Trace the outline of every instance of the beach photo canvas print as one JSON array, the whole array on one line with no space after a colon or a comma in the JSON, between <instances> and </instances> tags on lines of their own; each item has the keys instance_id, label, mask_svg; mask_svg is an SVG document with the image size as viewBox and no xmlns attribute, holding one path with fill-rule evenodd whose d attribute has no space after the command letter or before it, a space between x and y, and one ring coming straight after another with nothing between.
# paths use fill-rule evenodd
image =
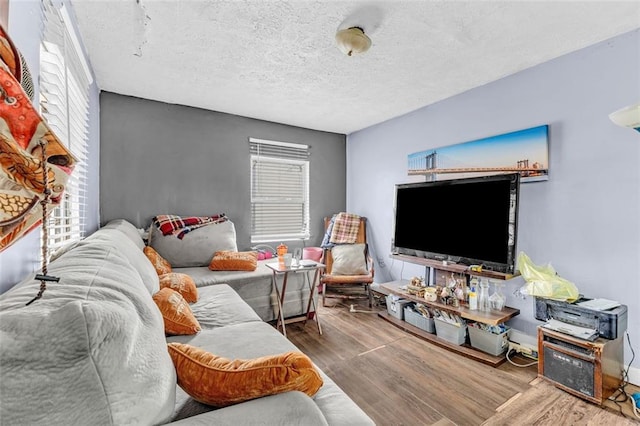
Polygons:
<instances>
[{"instance_id":1,"label":"beach photo canvas print","mask_svg":"<svg viewBox=\"0 0 640 426\"><path fill-rule=\"evenodd\" d=\"M521 182L548 180L548 125L539 126L458 144L413 153L408 156L408 175L413 176L423 176L429 181L466 177L472 177L503 173L519 172L521 176Z\"/></svg>"}]
</instances>

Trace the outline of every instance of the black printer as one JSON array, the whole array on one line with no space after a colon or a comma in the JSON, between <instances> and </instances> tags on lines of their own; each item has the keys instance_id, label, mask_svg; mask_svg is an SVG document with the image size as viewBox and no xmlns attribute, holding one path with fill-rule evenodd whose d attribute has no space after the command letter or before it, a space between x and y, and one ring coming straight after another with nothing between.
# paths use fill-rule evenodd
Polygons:
<instances>
[{"instance_id":1,"label":"black printer","mask_svg":"<svg viewBox=\"0 0 640 426\"><path fill-rule=\"evenodd\" d=\"M607 339L613 340L623 335L627 328L627 306L621 304L612 308L603 310L585 306L580 306L581 303L595 300L581 297L574 302L559 301L540 297L535 297L535 319L545 321L555 320L557 322L568 324L567 328L569 334L571 334L571 326L585 328L594 330L595 337L601 337Z\"/></svg>"}]
</instances>

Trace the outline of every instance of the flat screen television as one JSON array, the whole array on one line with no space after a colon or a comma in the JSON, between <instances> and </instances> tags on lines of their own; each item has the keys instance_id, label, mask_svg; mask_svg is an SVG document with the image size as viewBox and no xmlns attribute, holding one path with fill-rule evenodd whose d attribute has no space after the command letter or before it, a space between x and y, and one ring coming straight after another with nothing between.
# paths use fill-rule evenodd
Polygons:
<instances>
[{"instance_id":1,"label":"flat screen television","mask_svg":"<svg viewBox=\"0 0 640 426\"><path fill-rule=\"evenodd\" d=\"M395 191L395 216L392 247L392 253L402 254L455 263L470 265L482 265L484 269L505 273L513 273L515 268L516 245L518 214L518 202L520 179L520 173L505 174L428 182L397 184Z\"/></svg>"}]
</instances>

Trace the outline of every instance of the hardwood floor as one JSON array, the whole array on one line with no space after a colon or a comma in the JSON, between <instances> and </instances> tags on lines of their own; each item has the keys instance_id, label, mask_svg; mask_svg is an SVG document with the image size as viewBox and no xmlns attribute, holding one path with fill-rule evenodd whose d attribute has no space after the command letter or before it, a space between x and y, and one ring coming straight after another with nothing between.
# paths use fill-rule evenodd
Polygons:
<instances>
[{"instance_id":1,"label":"hardwood floor","mask_svg":"<svg viewBox=\"0 0 640 426\"><path fill-rule=\"evenodd\" d=\"M549 383L538 379L528 391L510 403L503 409L482 424L487 426L510 425L516 424L525 425L587 425L591 426L610 425L622 426L627 425L638 425L640 421L634 420L629 410L629 418L625 418L608 410L573 396L555 387Z\"/></svg>"},{"instance_id":2,"label":"hardwood floor","mask_svg":"<svg viewBox=\"0 0 640 426\"><path fill-rule=\"evenodd\" d=\"M321 337L312 321L287 325L287 337L316 363L329 376L380 426L395 425L566 425L617 425L636 424L628 401L626 418L617 413L618 408L611 402L612 408L603 408L572 396L537 378L537 366L520 368L507 363L495 368L453 353L410 335L378 317L375 313L350 313L348 307L339 304L331 307L320 307L319 312L323 333ZM370 310L363 305L356 305L357 310ZM528 363L530 359L520 358L519 362Z\"/></svg>"}]
</instances>

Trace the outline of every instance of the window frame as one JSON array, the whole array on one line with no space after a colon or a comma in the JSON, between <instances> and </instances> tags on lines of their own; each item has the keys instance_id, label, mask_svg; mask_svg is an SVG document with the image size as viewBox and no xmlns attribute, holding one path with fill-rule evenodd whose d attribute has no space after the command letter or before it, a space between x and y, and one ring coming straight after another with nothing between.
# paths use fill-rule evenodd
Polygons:
<instances>
[{"instance_id":1,"label":"window frame","mask_svg":"<svg viewBox=\"0 0 640 426\"><path fill-rule=\"evenodd\" d=\"M56 135L76 159L76 164L67 184L66 189L59 204L51 213L47 219L47 231L48 235L47 248L49 254L68 243L81 240L85 236L87 208L89 139L89 123L91 111L90 98L90 89L93 79L65 4L58 8L50 0L46 0L41 3L44 25L40 47L39 106L41 115Z\"/></svg>"},{"instance_id":2,"label":"window frame","mask_svg":"<svg viewBox=\"0 0 640 426\"><path fill-rule=\"evenodd\" d=\"M250 183L251 227L250 236L252 244L296 240L309 240L310 234L309 205L310 201L309 188L310 183L309 176L310 165L309 156L309 146L306 145L250 138L251 149L250 162ZM273 217L285 217L291 212L286 206L299 205L299 211L296 221L299 225L294 224L294 230L291 229L291 222L278 223L272 221ZM291 176L287 176L285 171L276 170L283 165L287 165L301 168L299 174L293 177L299 179L299 185L292 184L297 188L292 188ZM259 175L259 165L263 165L265 169L263 173ZM273 178L266 183L259 183L261 179ZM261 191L257 187L267 185L268 189ZM289 179L284 183L277 183L278 179ZM299 195L294 198L290 197L291 192ZM279 193L273 194L275 188Z\"/></svg>"}]
</instances>

